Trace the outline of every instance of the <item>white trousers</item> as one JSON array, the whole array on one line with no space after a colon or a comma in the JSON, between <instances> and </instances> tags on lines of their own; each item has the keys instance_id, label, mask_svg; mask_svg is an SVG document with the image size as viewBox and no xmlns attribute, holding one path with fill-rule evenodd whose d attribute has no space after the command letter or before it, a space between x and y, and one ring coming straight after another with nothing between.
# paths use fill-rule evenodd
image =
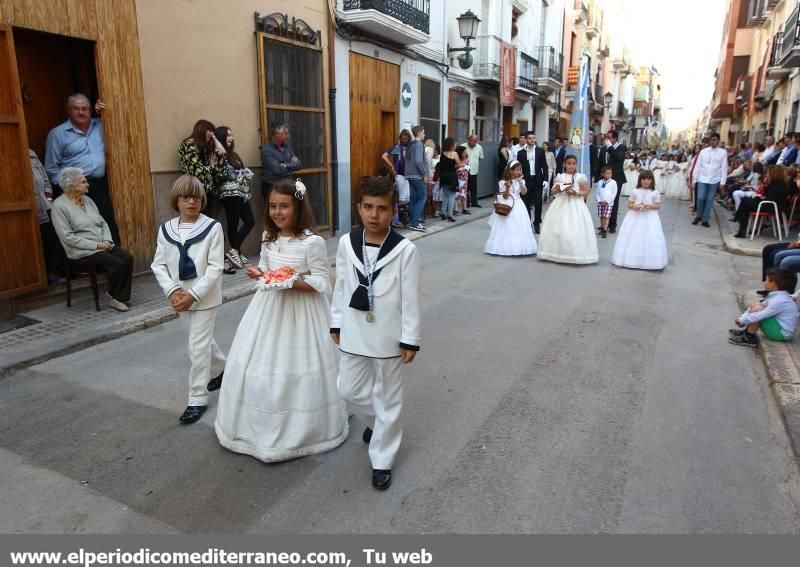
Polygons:
<instances>
[{"instance_id":1,"label":"white trousers","mask_svg":"<svg viewBox=\"0 0 800 567\"><path fill-rule=\"evenodd\" d=\"M741 189L733 192L732 196L734 201L735 206L735 210L738 210L741 202L744 197L751 197L757 194L755 191L749 190L741 190Z\"/></svg>"},{"instance_id":2,"label":"white trousers","mask_svg":"<svg viewBox=\"0 0 800 567\"><path fill-rule=\"evenodd\" d=\"M214 339L214 328L217 311L216 307L211 309L181 312L181 318L188 327L188 352L191 364L191 368L189 376L189 389L188 406L202 406L207 405L208 397L207 385L209 381L223 371L226 358Z\"/></svg>"},{"instance_id":3,"label":"white trousers","mask_svg":"<svg viewBox=\"0 0 800 567\"><path fill-rule=\"evenodd\" d=\"M342 353L337 385L340 394L356 417L373 430L372 438L369 447L369 454L373 469L387 470L392 468L402 439L403 430L401 420L403 389L401 370L401 358L379 359L358 356Z\"/></svg>"}]
</instances>

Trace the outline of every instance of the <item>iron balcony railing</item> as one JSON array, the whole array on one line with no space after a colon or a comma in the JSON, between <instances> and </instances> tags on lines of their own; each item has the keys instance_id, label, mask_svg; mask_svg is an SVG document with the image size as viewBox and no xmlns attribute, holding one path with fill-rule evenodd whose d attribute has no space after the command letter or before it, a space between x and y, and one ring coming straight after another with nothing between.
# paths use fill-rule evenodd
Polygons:
<instances>
[{"instance_id":1,"label":"iron balcony railing","mask_svg":"<svg viewBox=\"0 0 800 567\"><path fill-rule=\"evenodd\" d=\"M563 55L554 48L549 46L542 46L534 50L534 55L538 58L539 64L536 74L536 79L541 79L550 78L560 83L563 79Z\"/></svg>"},{"instance_id":2,"label":"iron balcony railing","mask_svg":"<svg viewBox=\"0 0 800 567\"><path fill-rule=\"evenodd\" d=\"M800 44L800 21L797 19L800 14L800 4L796 5L788 19L786 21L783 30L783 38L781 48L781 63L784 63L787 56L792 50Z\"/></svg>"},{"instance_id":3,"label":"iron balcony railing","mask_svg":"<svg viewBox=\"0 0 800 567\"><path fill-rule=\"evenodd\" d=\"M536 74L540 63L533 57L519 50L518 74L517 83L518 87L530 91L537 91Z\"/></svg>"},{"instance_id":4,"label":"iron balcony railing","mask_svg":"<svg viewBox=\"0 0 800 567\"><path fill-rule=\"evenodd\" d=\"M594 100L597 105L604 106L604 97L602 85L596 82L594 84Z\"/></svg>"},{"instance_id":5,"label":"iron balcony railing","mask_svg":"<svg viewBox=\"0 0 800 567\"><path fill-rule=\"evenodd\" d=\"M430 34L430 0L343 0L343 7L345 11L354 10L364 10L373 9L386 15L393 17L403 23L427 34Z\"/></svg>"},{"instance_id":6,"label":"iron balcony railing","mask_svg":"<svg viewBox=\"0 0 800 567\"><path fill-rule=\"evenodd\" d=\"M500 49L502 42L501 38L493 35L477 36L475 42L476 48L474 54L473 74L476 80L499 82L501 65L500 56Z\"/></svg>"},{"instance_id":7,"label":"iron balcony railing","mask_svg":"<svg viewBox=\"0 0 800 567\"><path fill-rule=\"evenodd\" d=\"M782 49L783 35L783 31L778 31L775 36L773 41L772 50L770 57L769 67L776 67L780 65L780 57Z\"/></svg>"}]
</instances>

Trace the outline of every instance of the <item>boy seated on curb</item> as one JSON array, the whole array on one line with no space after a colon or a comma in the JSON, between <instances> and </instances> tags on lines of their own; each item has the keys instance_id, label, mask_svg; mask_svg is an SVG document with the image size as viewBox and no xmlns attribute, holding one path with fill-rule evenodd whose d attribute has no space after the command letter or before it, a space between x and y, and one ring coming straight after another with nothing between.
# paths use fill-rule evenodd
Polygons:
<instances>
[{"instance_id":1,"label":"boy seated on curb","mask_svg":"<svg viewBox=\"0 0 800 567\"><path fill-rule=\"evenodd\" d=\"M794 272L780 268L770 268L766 273L765 288L768 292L767 296L759 303L751 306L736 319L736 324L744 329L729 329L730 336L727 342L739 346L755 347L759 344L756 335L759 327L769 340L781 342L791 340L794 336L800 315L796 303L791 295L797 284L797 276Z\"/></svg>"}]
</instances>

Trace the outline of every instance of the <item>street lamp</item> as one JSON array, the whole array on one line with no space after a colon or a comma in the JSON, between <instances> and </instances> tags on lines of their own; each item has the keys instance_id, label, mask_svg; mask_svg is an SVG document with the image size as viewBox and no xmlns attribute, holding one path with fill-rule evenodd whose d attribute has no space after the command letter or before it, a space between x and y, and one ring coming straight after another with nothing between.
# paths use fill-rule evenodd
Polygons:
<instances>
[{"instance_id":1,"label":"street lamp","mask_svg":"<svg viewBox=\"0 0 800 567\"><path fill-rule=\"evenodd\" d=\"M475 39L477 35L478 27L481 21L471 10L468 10L457 18L459 29L459 35L465 41L466 46L462 48L450 48L448 44L448 54L452 52L463 52L457 58L459 65L462 69L468 69L473 63L473 59L470 52L476 48L469 45L470 41Z\"/></svg>"},{"instance_id":2,"label":"street lamp","mask_svg":"<svg viewBox=\"0 0 800 567\"><path fill-rule=\"evenodd\" d=\"M604 99L603 105L607 110L611 107L613 100L613 94L610 92L606 92L603 97Z\"/></svg>"}]
</instances>

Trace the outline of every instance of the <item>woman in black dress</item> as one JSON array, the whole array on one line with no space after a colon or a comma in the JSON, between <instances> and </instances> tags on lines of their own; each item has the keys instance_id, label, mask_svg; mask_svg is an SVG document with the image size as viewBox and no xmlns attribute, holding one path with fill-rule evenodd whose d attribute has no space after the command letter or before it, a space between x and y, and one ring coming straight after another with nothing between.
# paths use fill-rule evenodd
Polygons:
<instances>
[{"instance_id":1,"label":"woman in black dress","mask_svg":"<svg viewBox=\"0 0 800 567\"><path fill-rule=\"evenodd\" d=\"M441 220L447 220L451 222L456 222L453 216L455 200L458 187L457 169L461 166L461 162L455 150L456 145L454 138L450 137L445 139L442 148L442 152L438 166L439 168L439 183L442 191Z\"/></svg>"}]
</instances>

